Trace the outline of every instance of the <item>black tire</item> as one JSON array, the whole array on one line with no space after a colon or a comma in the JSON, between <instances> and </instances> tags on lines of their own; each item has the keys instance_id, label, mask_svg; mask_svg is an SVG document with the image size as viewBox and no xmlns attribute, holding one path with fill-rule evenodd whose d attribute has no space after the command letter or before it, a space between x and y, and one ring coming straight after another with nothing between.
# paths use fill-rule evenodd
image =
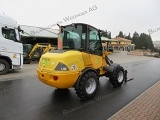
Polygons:
<instances>
[{"instance_id":1,"label":"black tire","mask_svg":"<svg viewBox=\"0 0 160 120\"><path fill-rule=\"evenodd\" d=\"M31 62L31 60L27 60L26 63L26 64L30 64Z\"/></svg>"},{"instance_id":2,"label":"black tire","mask_svg":"<svg viewBox=\"0 0 160 120\"><path fill-rule=\"evenodd\" d=\"M10 65L9 64L6 60L0 59L0 75L4 75L4 74L8 73L9 69L10 69Z\"/></svg>"},{"instance_id":3,"label":"black tire","mask_svg":"<svg viewBox=\"0 0 160 120\"><path fill-rule=\"evenodd\" d=\"M94 72L93 71L89 71L83 75L80 81L77 90L76 88L76 93L78 96L79 97L83 100L86 100L92 98L96 93L98 89L99 83L99 79L98 75Z\"/></svg>"},{"instance_id":4,"label":"black tire","mask_svg":"<svg viewBox=\"0 0 160 120\"><path fill-rule=\"evenodd\" d=\"M125 75L124 70L122 66L117 66L114 71L110 77L111 85L112 83L113 87L118 88L116 87L120 87L123 83L125 79Z\"/></svg>"},{"instance_id":5,"label":"black tire","mask_svg":"<svg viewBox=\"0 0 160 120\"><path fill-rule=\"evenodd\" d=\"M30 64L31 62L31 60L29 59L24 59L23 62L24 60L24 64Z\"/></svg>"}]
</instances>

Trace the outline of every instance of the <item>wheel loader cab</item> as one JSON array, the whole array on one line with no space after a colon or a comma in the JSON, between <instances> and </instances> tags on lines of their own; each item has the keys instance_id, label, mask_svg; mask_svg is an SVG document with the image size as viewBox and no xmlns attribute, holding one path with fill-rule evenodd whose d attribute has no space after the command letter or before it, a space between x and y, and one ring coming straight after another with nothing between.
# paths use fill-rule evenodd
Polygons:
<instances>
[{"instance_id":1,"label":"wheel loader cab","mask_svg":"<svg viewBox=\"0 0 160 120\"><path fill-rule=\"evenodd\" d=\"M86 24L82 24L78 23L79 24L73 24L65 26L61 26L60 29L62 35L61 35L63 47L64 50L75 50L81 52L82 56L80 59L82 59L84 66L83 70L84 69L88 68L92 68L95 70L99 70L100 68L103 75L104 71L102 70L102 66L107 64L106 63L105 61L102 57L103 53L102 52L102 46L100 34L100 30L96 29L96 28Z\"/></svg>"},{"instance_id":2,"label":"wheel loader cab","mask_svg":"<svg viewBox=\"0 0 160 120\"><path fill-rule=\"evenodd\" d=\"M102 56L102 47L100 34L99 30L93 27L86 24L72 24L67 26L63 26L61 27L63 42L63 49L68 49L68 50L70 49L77 50L97 55Z\"/></svg>"}]
</instances>

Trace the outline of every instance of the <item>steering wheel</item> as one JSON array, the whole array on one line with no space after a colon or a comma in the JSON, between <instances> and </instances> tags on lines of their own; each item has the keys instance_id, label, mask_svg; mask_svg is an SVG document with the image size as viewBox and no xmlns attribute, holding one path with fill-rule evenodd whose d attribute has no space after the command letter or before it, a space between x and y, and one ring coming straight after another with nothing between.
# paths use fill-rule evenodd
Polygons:
<instances>
[{"instance_id":1,"label":"steering wheel","mask_svg":"<svg viewBox=\"0 0 160 120\"><path fill-rule=\"evenodd\" d=\"M95 41L93 42L94 41L90 42L89 48L92 52L93 51L99 52L100 50L100 46L99 41Z\"/></svg>"}]
</instances>

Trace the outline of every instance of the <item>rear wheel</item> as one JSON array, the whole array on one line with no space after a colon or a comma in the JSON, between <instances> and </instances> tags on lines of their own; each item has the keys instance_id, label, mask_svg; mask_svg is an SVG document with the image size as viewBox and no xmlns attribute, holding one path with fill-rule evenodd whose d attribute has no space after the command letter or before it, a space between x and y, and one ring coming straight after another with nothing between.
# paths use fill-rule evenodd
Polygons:
<instances>
[{"instance_id":1,"label":"rear wheel","mask_svg":"<svg viewBox=\"0 0 160 120\"><path fill-rule=\"evenodd\" d=\"M5 60L0 59L0 75L6 74L9 70L10 66L8 62Z\"/></svg>"},{"instance_id":2,"label":"rear wheel","mask_svg":"<svg viewBox=\"0 0 160 120\"><path fill-rule=\"evenodd\" d=\"M90 72L85 73L83 77L82 77L80 81L77 90L76 88L76 93L78 96L79 97L83 100L86 100L93 97L95 94L98 88L99 83L99 79L96 73L92 71L88 71Z\"/></svg>"},{"instance_id":3,"label":"rear wheel","mask_svg":"<svg viewBox=\"0 0 160 120\"><path fill-rule=\"evenodd\" d=\"M124 71L123 67L121 66L117 66L112 74L110 78L111 84L112 82L113 87L120 87L123 83L125 78Z\"/></svg>"}]
</instances>

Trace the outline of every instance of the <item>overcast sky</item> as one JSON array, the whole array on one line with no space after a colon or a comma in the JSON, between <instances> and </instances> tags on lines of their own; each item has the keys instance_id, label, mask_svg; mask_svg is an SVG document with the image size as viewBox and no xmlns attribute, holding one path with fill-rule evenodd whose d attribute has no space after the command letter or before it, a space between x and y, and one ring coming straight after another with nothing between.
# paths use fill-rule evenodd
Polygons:
<instances>
[{"instance_id":1,"label":"overcast sky","mask_svg":"<svg viewBox=\"0 0 160 120\"><path fill-rule=\"evenodd\" d=\"M153 41L160 40L160 0L0 0L0 13L4 13L4 14L12 17L19 23L17 24L25 25L41 27L46 27L55 23L59 22L63 25L69 24L75 22L80 22L89 24L94 26L100 29L111 31L113 38L121 31L127 35L130 31L131 36L135 31L139 33L145 33L149 34L148 30L152 32L151 36ZM53 29L57 29L59 27L52 26ZM78 14L79 16L74 17ZM70 17L70 19L67 18Z\"/></svg>"}]
</instances>

